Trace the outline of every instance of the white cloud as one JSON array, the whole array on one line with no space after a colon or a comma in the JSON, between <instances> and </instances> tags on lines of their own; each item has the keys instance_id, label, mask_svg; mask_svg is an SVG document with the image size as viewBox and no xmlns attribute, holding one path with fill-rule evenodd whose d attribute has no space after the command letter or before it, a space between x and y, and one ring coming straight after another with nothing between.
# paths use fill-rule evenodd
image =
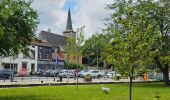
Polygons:
<instances>
[{"instance_id":1,"label":"white cloud","mask_svg":"<svg viewBox=\"0 0 170 100\"><path fill-rule=\"evenodd\" d=\"M108 4L112 2L114 0L75 0L73 1L77 4L76 5L73 9L71 9L72 16L72 20L74 31L77 28L82 26L85 25L85 37L87 38L91 36L92 34L96 33L101 32L101 30L104 26L104 18L106 18L107 14L107 10L103 9L106 7L105 4ZM39 27L39 31L44 30L48 30L46 29L51 28L52 32L62 35L62 32L65 30L67 17L67 10L64 10L64 6L67 1L68 0L34 0L33 5L34 8L37 9L40 14L39 16L40 22Z\"/></svg>"},{"instance_id":2,"label":"white cloud","mask_svg":"<svg viewBox=\"0 0 170 100\"><path fill-rule=\"evenodd\" d=\"M79 5L75 10L75 16L73 16L75 23L75 27L79 27L83 25L87 26L86 27L85 31L86 37L87 38L91 36L92 34L96 33L101 32L101 31L104 27L104 22L107 15L108 14L106 9L104 9L106 6L106 4L109 4L113 1L111 0L76 0L76 1ZM78 13L76 15L76 12L80 12ZM78 21L75 20L78 19Z\"/></svg>"},{"instance_id":3,"label":"white cloud","mask_svg":"<svg viewBox=\"0 0 170 100\"><path fill-rule=\"evenodd\" d=\"M57 34L62 34L62 30L64 30L64 27L66 23L66 20L65 20L67 17L67 11L64 10L63 7L66 1L67 0L34 0L33 4L32 5L33 8L37 10L39 14L39 18L40 22L38 26L38 31L44 30L48 30L48 28L50 28L52 32L56 33Z\"/></svg>"}]
</instances>

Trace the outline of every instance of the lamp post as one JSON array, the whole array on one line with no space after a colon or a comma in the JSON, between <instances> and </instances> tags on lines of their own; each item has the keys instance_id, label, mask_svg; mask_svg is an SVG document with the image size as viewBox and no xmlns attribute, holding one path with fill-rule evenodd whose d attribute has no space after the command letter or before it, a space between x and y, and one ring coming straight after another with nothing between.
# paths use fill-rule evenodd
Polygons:
<instances>
[{"instance_id":1,"label":"lamp post","mask_svg":"<svg viewBox=\"0 0 170 100\"><path fill-rule=\"evenodd\" d=\"M67 67L67 72L68 70L68 48L69 44L67 42L67 65L66 63ZM68 77L69 73L67 76L67 83L69 80L69 75Z\"/></svg>"},{"instance_id":2,"label":"lamp post","mask_svg":"<svg viewBox=\"0 0 170 100\"><path fill-rule=\"evenodd\" d=\"M97 52L97 69L99 69L98 64L98 49Z\"/></svg>"}]
</instances>

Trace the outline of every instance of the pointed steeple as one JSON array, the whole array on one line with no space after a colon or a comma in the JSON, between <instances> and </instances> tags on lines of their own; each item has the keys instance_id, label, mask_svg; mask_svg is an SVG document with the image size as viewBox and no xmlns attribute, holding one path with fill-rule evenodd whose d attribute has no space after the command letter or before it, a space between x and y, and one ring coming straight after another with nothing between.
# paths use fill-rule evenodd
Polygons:
<instances>
[{"instance_id":1,"label":"pointed steeple","mask_svg":"<svg viewBox=\"0 0 170 100\"><path fill-rule=\"evenodd\" d=\"M68 30L69 31L73 31L72 24L71 16L70 9L71 8L69 8L67 20L66 31Z\"/></svg>"},{"instance_id":2,"label":"pointed steeple","mask_svg":"<svg viewBox=\"0 0 170 100\"><path fill-rule=\"evenodd\" d=\"M63 32L64 36L69 37L75 38L75 33L72 27L71 13L70 9L69 7L67 19L66 30Z\"/></svg>"}]
</instances>

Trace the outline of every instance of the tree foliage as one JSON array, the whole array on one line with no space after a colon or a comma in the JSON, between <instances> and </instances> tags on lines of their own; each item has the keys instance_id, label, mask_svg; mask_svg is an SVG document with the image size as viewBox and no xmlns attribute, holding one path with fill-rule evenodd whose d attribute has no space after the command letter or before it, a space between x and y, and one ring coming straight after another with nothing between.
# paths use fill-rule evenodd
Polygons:
<instances>
[{"instance_id":1,"label":"tree foliage","mask_svg":"<svg viewBox=\"0 0 170 100\"><path fill-rule=\"evenodd\" d=\"M84 30L85 26L78 28L77 29L75 35L76 33L76 37L75 38L69 37L67 37L67 46L64 46L64 47L67 52L67 56L75 56L77 59L77 63L79 63L79 56L83 55L82 54L82 46L84 42Z\"/></svg>"},{"instance_id":2,"label":"tree foliage","mask_svg":"<svg viewBox=\"0 0 170 100\"><path fill-rule=\"evenodd\" d=\"M106 53L107 57L107 61L115 63L120 69L128 69L123 71L128 73L130 72L129 68L130 66L134 66L134 68L139 68L146 67L142 69L146 69L151 63L156 63L158 68L163 72L165 81L169 78L166 78L167 77L169 64L170 52L169 27L170 23L170 1L168 0L159 0L155 1L147 0L139 0L135 1L129 0L119 0L108 6L108 9L113 11L111 15L108 19L108 32L112 32L113 34L113 41L109 42L111 43L106 46L108 49L108 53Z\"/></svg>"},{"instance_id":3,"label":"tree foliage","mask_svg":"<svg viewBox=\"0 0 170 100\"><path fill-rule=\"evenodd\" d=\"M37 12L32 8L30 6L32 2L27 0L28 1L22 0L1 0L0 3L0 54L4 56L8 56L9 55L13 56L19 53L19 52L23 52L25 53L28 51L27 46L34 37L35 36L35 32L38 22L37 18L38 18Z\"/></svg>"},{"instance_id":4,"label":"tree foliage","mask_svg":"<svg viewBox=\"0 0 170 100\"><path fill-rule=\"evenodd\" d=\"M104 59L102 55L102 54L104 51L104 45L108 43L110 39L110 35L108 34L94 34L96 35L92 35L92 37L91 37L87 40L85 42L83 46L83 55L85 58L86 56L88 60L88 64L94 66L92 65L96 65L97 63L97 55L98 57L98 62L100 67L103 66L103 59Z\"/></svg>"}]
</instances>

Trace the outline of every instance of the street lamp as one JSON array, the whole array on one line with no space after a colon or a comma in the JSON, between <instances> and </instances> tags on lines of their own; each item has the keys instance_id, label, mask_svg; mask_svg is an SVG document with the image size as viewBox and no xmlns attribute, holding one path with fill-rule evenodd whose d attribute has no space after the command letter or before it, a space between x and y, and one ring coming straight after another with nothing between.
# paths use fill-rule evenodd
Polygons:
<instances>
[{"instance_id":1,"label":"street lamp","mask_svg":"<svg viewBox=\"0 0 170 100\"><path fill-rule=\"evenodd\" d=\"M99 69L98 64L98 49L97 52L97 69Z\"/></svg>"},{"instance_id":2,"label":"street lamp","mask_svg":"<svg viewBox=\"0 0 170 100\"><path fill-rule=\"evenodd\" d=\"M67 65L66 63L67 67L67 72L68 70L68 48L69 44L67 42ZM67 76L67 83L69 80L69 73Z\"/></svg>"}]
</instances>

